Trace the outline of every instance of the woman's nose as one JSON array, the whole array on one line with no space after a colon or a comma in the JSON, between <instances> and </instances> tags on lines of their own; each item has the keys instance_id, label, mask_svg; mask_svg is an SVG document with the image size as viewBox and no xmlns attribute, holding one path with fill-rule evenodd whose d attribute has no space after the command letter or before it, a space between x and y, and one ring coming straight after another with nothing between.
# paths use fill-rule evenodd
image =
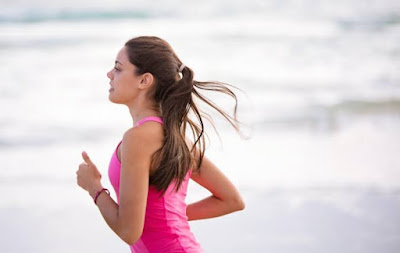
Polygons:
<instances>
[{"instance_id":1,"label":"woman's nose","mask_svg":"<svg viewBox=\"0 0 400 253\"><path fill-rule=\"evenodd\" d=\"M108 73L107 71L107 77L110 79L112 79L112 71L111 69Z\"/></svg>"}]
</instances>

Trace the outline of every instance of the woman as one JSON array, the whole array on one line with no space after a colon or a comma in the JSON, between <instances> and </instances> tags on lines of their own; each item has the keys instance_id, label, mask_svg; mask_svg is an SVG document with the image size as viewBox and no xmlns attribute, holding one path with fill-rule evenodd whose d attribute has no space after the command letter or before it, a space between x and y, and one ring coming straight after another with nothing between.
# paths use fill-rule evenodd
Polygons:
<instances>
[{"instance_id":1,"label":"woman","mask_svg":"<svg viewBox=\"0 0 400 253\"><path fill-rule=\"evenodd\" d=\"M110 197L108 189L104 189L100 181L101 175L85 151L81 153L85 163L80 164L77 173L77 184L90 194L109 227L124 241L130 246L132 252L204 252L190 230L188 221L216 217L244 209L244 203L238 191L225 175L205 156L204 133L203 121L199 110L192 99L196 97L218 110L234 127L238 131L236 116L237 99L234 93L222 82L198 82L193 79L193 71L181 62L169 44L158 37L143 36L129 40L119 52L113 69L106 74L110 80L109 100L114 103L127 105L133 121L133 127L127 130L113 153L108 170L109 178L117 196L117 203ZM198 89L219 91L232 96L236 101L234 118L225 113L199 93ZM212 196L186 206L185 199L189 178L211 191ZM195 142L191 142L186 136L186 125L191 128ZM193 112L199 121L200 125L189 119L188 112Z\"/></svg>"}]
</instances>

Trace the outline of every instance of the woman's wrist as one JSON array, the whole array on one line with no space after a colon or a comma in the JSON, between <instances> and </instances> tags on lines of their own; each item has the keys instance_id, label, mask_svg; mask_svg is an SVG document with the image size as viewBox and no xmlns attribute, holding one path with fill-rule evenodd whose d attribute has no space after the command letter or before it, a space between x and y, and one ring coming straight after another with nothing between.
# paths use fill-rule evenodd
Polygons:
<instances>
[{"instance_id":1,"label":"woman's wrist","mask_svg":"<svg viewBox=\"0 0 400 253\"><path fill-rule=\"evenodd\" d=\"M95 196L97 192L103 188L103 187L100 182L99 184L97 184L89 189L88 191L90 196L94 199Z\"/></svg>"}]
</instances>

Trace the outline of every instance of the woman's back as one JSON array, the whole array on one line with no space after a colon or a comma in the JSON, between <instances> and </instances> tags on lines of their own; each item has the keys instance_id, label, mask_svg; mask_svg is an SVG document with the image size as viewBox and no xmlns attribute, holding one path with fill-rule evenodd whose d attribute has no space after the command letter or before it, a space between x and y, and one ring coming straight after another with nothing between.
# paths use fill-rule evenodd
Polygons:
<instances>
[{"instance_id":1,"label":"woman's back","mask_svg":"<svg viewBox=\"0 0 400 253\"><path fill-rule=\"evenodd\" d=\"M130 246L132 252L197 252L203 252L201 247L190 230L190 228L186 214L186 206L185 199L188 185L192 170L189 170L179 190L175 192L175 181L170 184L164 196L153 186L149 186L146 208L144 227L142 235L136 243ZM115 150L110 161L108 174L117 196L117 201L119 204L119 185L121 164L118 158L117 153L118 148L122 141L121 141ZM158 117L148 117L138 122L137 126L147 121L156 121L162 124L162 119Z\"/></svg>"}]
</instances>

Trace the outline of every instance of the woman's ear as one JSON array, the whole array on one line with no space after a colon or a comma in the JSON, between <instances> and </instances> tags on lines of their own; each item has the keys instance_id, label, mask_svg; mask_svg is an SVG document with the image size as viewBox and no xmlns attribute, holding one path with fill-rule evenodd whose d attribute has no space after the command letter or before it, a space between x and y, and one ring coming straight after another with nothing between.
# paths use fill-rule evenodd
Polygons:
<instances>
[{"instance_id":1,"label":"woman's ear","mask_svg":"<svg viewBox=\"0 0 400 253\"><path fill-rule=\"evenodd\" d=\"M153 85L154 79L153 75L150 73L144 73L141 78L141 83L140 81L139 89L146 89Z\"/></svg>"}]
</instances>

